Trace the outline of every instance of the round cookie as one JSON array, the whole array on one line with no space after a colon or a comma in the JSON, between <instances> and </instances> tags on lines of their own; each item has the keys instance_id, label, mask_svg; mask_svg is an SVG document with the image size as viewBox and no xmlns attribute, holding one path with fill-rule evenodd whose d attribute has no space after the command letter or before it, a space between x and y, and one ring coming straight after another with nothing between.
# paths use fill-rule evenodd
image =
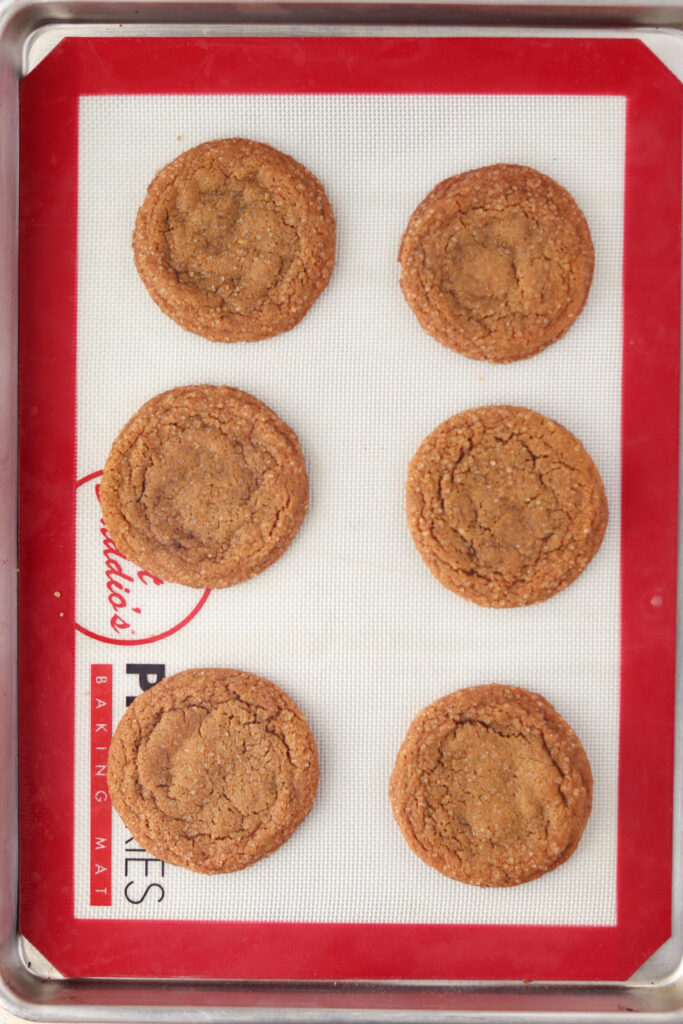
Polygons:
<instances>
[{"instance_id":1,"label":"round cookie","mask_svg":"<svg viewBox=\"0 0 683 1024\"><path fill-rule=\"evenodd\" d=\"M118 724L109 752L107 780L113 806L139 845L163 861L206 874L237 871L272 853L289 838L311 809L315 798L319 773L316 745L304 716L290 697L268 680L230 669L193 669L169 677L138 696Z\"/></svg>"},{"instance_id":2,"label":"round cookie","mask_svg":"<svg viewBox=\"0 0 683 1024\"><path fill-rule=\"evenodd\" d=\"M520 688L492 685L462 689L425 707L412 722L397 758L390 782L390 799L396 820L411 849L429 865L452 879L479 886L513 886L532 880L562 864L573 853L581 837L592 805L592 774L586 754L572 729L543 697Z\"/></svg>"},{"instance_id":3,"label":"round cookie","mask_svg":"<svg viewBox=\"0 0 683 1024\"><path fill-rule=\"evenodd\" d=\"M114 543L124 557L163 580L204 588L222 588L245 581L271 565L289 546L304 519L308 503L308 482L303 454L293 431L259 400L237 389L205 385L180 387L156 396L142 406L117 436L106 463L99 491L103 519Z\"/></svg>"},{"instance_id":4,"label":"round cookie","mask_svg":"<svg viewBox=\"0 0 683 1024\"><path fill-rule=\"evenodd\" d=\"M525 407L487 406L466 411L447 419L423 441L410 463L407 482L407 518L414 541L429 569L444 586L473 603L498 608L528 605L548 599L571 583L584 570L600 546L609 517L603 482L592 460L579 441L561 425Z\"/></svg>"},{"instance_id":5,"label":"round cookie","mask_svg":"<svg viewBox=\"0 0 683 1024\"><path fill-rule=\"evenodd\" d=\"M592 279L595 253L586 219L570 194L552 179L528 167L498 164L463 173L439 183L416 208L410 219L400 244L401 288L423 329L445 345L471 358L503 363L530 357L564 335L583 309Z\"/></svg>"},{"instance_id":6,"label":"round cookie","mask_svg":"<svg viewBox=\"0 0 683 1024\"><path fill-rule=\"evenodd\" d=\"M139 210L133 236L135 264L145 286L160 309L183 328L217 342L256 341L289 330L299 322L329 282L335 260L336 227L332 209L321 183L295 159L265 144L238 138L209 141L183 153L157 173Z\"/></svg>"}]
</instances>

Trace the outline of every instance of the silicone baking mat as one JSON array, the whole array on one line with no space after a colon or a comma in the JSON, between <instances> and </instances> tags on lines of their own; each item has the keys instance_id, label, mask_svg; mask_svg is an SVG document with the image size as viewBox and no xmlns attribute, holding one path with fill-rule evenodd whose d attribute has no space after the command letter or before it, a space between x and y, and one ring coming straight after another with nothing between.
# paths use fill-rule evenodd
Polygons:
<instances>
[{"instance_id":1,"label":"silicone baking mat","mask_svg":"<svg viewBox=\"0 0 683 1024\"><path fill-rule=\"evenodd\" d=\"M619 40L347 39L81 39L63 42L22 84L21 391L21 932L64 973L102 976L625 978L668 937L670 915L680 257L680 84L640 42ZM165 865L139 849L109 806L105 772L110 731L141 689L182 668L211 665L235 667L265 676L285 688L303 708L319 744L322 782L312 814L282 850L242 873L208 878ZM210 594L158 582L119 556L100 517L96 486L112 440L128 417L151 395L184 383L230 384L257 395L297 430L312 481L310 512L294 544L277 564L247 584ZM135 213L156 170L183 150L208 138L242 135L268 142L305 163L324 183L338 219L337 266L331 284L302 323L284 336L251 345L217 345L182 331L159 311L136 276L129 242ZM594 809L579 849L563 867L526 886L488 891L451 882L414 858L393 822L387 798L388 775L408 724L421 706L461 686L497 681L543 692L574 727L585 745L595 776ZM604 477L611 517L603 546L587 571L561 595L533 608L498 611L471 606L438 585L417 556L404 521L403 492L407 463L420 441L443 419L462 409L491 402L527 405L560 421L583 441ZM532 360L501 367L464 360L424 335L400 294L396 258L401 232L417 202L443 177L497 161L532 165L567 186L586 214L596 247L596 273L586 309L566 337Z\"/></svg>"}]
</instances>

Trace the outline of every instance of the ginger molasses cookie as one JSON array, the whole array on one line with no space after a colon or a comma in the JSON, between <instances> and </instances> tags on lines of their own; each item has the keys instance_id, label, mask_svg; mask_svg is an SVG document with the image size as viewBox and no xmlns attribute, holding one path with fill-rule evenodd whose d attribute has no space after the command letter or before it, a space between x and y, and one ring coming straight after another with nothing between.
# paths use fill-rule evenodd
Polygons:
<instances>
[{"instance_id":1,"label":"ginger molasses cookie","mask_svg":"<svg viewBox=\"0 0 683 1024\"><path fill-rule=\"evenodd\" d=\"M231 387L185 386L157 395L140 408L116 438L106 463L100 488L100 501L105 524L117 548L130 561L164 580L202 588L221 588L245 581L271 565L289 546L304 519L308 502L308 483L304 458L295 434L271 409L254 397Z\"/></svg>"},{"instance_id":2,"label":"ginger molasses cookie","mask_svg":"<svg viewBox=\"0 0 683 1024\"><path fill-rule=\"evenodd\" d=\"M322 184L304 167L289 156L265 144L238 138L209 141L183 153L157 173L138 212L133 238L135 265L152 298L160 308L183 328L214 341L255 341L289 330L299 322L329 282L335 260L335 218Z\"/></svg>"},{"instance_id":3,"label":"ginger molasses cookie","mask_svg":"<svg viewBox=\"0 0 683 1024\"><path fill-rule=\"evenodd\" d=\"M609 513L603 483L595 465L579 441L558 423L524 407L486 406L457 414L439 425L420 446L410 464L407 483L407 516L413 539L427 566L443 585L475 604L501 608L528 605L545 600L570 584L584 570L601 545Z\"/></svg>"},{"instance_id":4,"label":"ginger molasses cookie","mask_svg":"<svg viewBox=\"0 0 683 1024\"><path fill-rule=\"evenodd\" d=\"M140 846L160 859L204 874L238 871L273 852L287 840L310 811L316 795L319 771L316 744L303 714L289 696L271 682L247 673L226 669L191 669L163 680L136 698L118 725L109 750L108 784L113 805Z\"/></svg>"},{"instance_id":5,"label":"ginger molasses cookie","mask_svg":"<svg viewBox=\"0 0 683 1024\"><path fill-rule=\"evenodd\" d=\"M570 194L554 180L528 167L499 164L467 172L443 181L432 190L413 212L400 245L401 288L423 329L445 345L469 357L494 362L507 362L530 357L564 335L584 307L592 279L595 252L585 217Z\"/></svg>"},{"instance_id":6,"label":"ginger molasses cookie","mask_svg":"<svg viewBox=\"0 0 683 1024\"><path fill-rule=\"evenodd\" d=\"M397 823L412 850L430 866L458 881L481 886L511 886L532 880L562 864L576 849L592 807L592 776L588 759L576 734L544 698L521 688L490 685L462 689L425 707L412 722L400 751L390 780L390 798Z\"/></svg>"}]
</instances>

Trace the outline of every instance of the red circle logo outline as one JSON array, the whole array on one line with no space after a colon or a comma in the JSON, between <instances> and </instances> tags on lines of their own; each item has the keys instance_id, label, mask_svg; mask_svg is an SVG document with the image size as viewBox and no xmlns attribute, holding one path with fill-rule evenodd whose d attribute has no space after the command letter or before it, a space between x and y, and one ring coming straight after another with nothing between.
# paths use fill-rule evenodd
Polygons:
<instances>
[{"instance_id":1,"label":"red circle logo outline","mask_svg":"<svg viewBox=\"0 0 683 1024\"><path fill-rule=\"evenodd\" d=\"M179 631L195 617L207 601L212 590L206 588L195 606L178 624L159 634L147 638L135 639L108 638L87 629L74 621L75 630L89 637L101 642L113 645L126 646L132 646L153 643L165 638ZM98 470L87 475L76 482L76 489L96 478L102 476L104 470Z\"/></svg>"}]
</instances>

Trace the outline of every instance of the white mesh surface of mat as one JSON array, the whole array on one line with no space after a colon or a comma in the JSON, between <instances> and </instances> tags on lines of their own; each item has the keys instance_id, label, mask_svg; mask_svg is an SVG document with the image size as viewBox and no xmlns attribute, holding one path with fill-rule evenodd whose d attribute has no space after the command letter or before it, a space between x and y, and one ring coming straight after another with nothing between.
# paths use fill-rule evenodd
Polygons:
<instances>
[{"instance_id":1,"label":"white mesh surface of mat","mask_svg":"<svg viewBox=\"0 0 683 1024\"><path fill-rule=\"evenodd\" d=\"M88 96L80 101L78 223L78 477L101 470L116 433L145 400L166 389L189 383L225 384L245 389L266 403L296 431L305 454L311 487L310 512L290 549L275 565L247 583L214 593L183 629L145 646L112 646L76 633L75 912L77 917L234 920L614 925L616 916L616 845L618 769L620 481L623 202L625 102L621 97L402 95L194 96ZM212 878L166 866L162 898L127 899L126 829L113 815L112 907L89 906L89 665L112 663L115 722L135 690L127 663L162 663L168 675L189 667L228 666L262 675L285 689L303 709L318 743L321 764L320 791L310 816L280 851L242 872ZM136 211L155 172L183 150L208 139L234 135L267 142L303 162L323 182L338 220L337 266L329 286L299 326L282 336L252 344L218 345L184 331L160 312L136 275L130 243ZM422 706L459 687L492 682L520 685L541 692L577 731L592 764L594 809L577 852L554 873L514 889L483 890L452 882L413 856L393 820L387 794L389 773L411 719ZM604 545L585 573L563 593L539 606L505 611L475 607L446 590L430 574L413 545L404 516L404 486L408 462L422 439L450 414L485 403L523 404L557 420L581 439L601 472L611 509ZM400 292L396 257L401 234L414 207L439 180L464 170L496 162L529 164L566 186L587 216L596 251L595 277L585 310L565 338L531 359L502 367L471 361L443 347L422 331ZM78 489L77 622L99 622L105 602L96 503ZM165 584L159 628L188 614L200 593Z\"/></svg>"}]
</instances>

